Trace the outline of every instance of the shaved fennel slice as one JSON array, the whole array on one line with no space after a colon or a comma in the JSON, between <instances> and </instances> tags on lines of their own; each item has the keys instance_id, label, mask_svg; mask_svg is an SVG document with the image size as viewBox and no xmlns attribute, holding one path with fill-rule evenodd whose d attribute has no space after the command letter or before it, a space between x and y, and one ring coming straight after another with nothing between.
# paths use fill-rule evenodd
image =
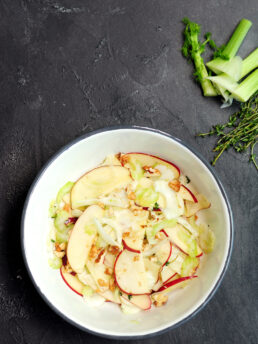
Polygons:
<instances>
[{"instance_id":1,"label":"shaved fennel slice","mask_svg":"<svg viewBox=\"0 0 258 344\"><path fill-rule=\"evenodd\" d=\"M230 61L219 58L213 59L215 60L210 61L206 64L209 68L210 69L217 74L221 75L222 73L226 75L231 77L233 80L237 81L240 79L242 72L242 68L243 62L241 57L239 56L235 56Z\"/></svg>"},{"instance_id":2,"label":"shaved fennel slice","mask_svg":"<svg viewBox=\"0 0 258 344\"><path fill-rule=\"evenodd\" d=\"M114 229L116 234L117 241L120 245L122 242L122 233L123 231L121 227L115 220L106 218L102 218L100 221L101 224L106 224L113 228Z\"/></svg>"},{"instance_id":3,"label":"shaved fennel slice","mask_svg":"<svg viewBox=\"0 0 258 344\"><path fill-rule=\"evenodd\" d=\"M215 86L219 86L222 87L232 93L238 86L239 84L233 79L229 76L225 74L222 74L217 76L211 77L207 77Z\"/></svg>"},{"instance_id":4,"label":"shaved fennel slice","mask_svg":"<svg viewBox=\"0 0 258 344\"><path fill-rule=\"evenodd\" d=\"M99 234L106 243L113 246L117 246L121 247L121 244L120 244L113 239L104 229L102 225L99 221L98 219L94 218L94 220L93 220L97 228L97 230Z\"/></svg>"}]
</instances>

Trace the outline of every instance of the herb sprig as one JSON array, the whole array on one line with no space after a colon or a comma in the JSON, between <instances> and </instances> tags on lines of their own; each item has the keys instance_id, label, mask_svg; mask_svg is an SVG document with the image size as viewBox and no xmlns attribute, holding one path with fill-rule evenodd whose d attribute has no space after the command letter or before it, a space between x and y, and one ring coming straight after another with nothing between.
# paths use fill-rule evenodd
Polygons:
<instances>
[{"instance_id":1,"label":"herb sprig","mask_svg":"<svg viewBox=\"0 0 258 344\"><path fill-rule=\"evenodd\" d=\"M236 152L240 153L246 151L250 146L250 157L249 161L253 163L258 171L258 165L255 159L254 148L257 142L258 138L258 92L256 92L249 100L241 105L240 111L237 112L230 116L228 123L214 125L210 131L206 133L201 133L197 136L203 137L215 135L219 138L213 151L217 153L212 162L212 165L215 165L217 161L224 151L232 147Z\"/></svg>"}]
</instances>

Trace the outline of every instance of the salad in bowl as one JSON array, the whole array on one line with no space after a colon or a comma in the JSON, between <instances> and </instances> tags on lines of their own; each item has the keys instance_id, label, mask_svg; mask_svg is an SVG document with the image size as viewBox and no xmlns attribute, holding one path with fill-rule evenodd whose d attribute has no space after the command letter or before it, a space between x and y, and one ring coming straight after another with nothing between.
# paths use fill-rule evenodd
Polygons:
<instances>
[{"instance_id":1,"label":"salad in bowl","mask_svg":"<svg viewBox=\"0 0 258 344\"><path fill-rule=\"evenodd\" d=\"M102 164L88 171L75 182L68 181L59 191L55 200L51 201L49 210L50 228L47 248L50 268L59 269L64 282L87 303L92 306L99 306L105 302L110 301L120 306L123 312L129 314L151 309L153 305L157 307L166 304L169 296L173 297L173 291L178 288L191 288L191 281L197 277L200 266L205 263L205 256L213 250L215 239L214 233L207 222L202 220L201 213L211 206L210 202L194 188L190 179L181 173L179 168L173 163L154 156L142 153L119 153L106 157Z\"/></svg>"}]
</instances>

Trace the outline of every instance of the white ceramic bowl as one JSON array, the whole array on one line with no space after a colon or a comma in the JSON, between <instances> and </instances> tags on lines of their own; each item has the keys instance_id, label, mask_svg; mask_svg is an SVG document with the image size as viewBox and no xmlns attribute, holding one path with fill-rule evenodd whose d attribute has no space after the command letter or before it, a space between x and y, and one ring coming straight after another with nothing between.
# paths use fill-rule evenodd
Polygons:
<instances>
[{"instance_id":1,"label":"white ceramic bowl","mask_svg":"<svg viewBox=\"0 0 258 344\"><path fill-rule=\"evenodd\" d=\"M82 329L102 336L114 338L131 338L149 336L177 326L188 320L203 308L215 293L225 273L231 255L233 236L233 229L231 209L223 187L209 164L194 150L180 140L160 131L141 127L116 127L96 131L81 137L69 144L56 154L45 166L35 180L28 194L24 209L22 221L22 248L25 262L32 280L39 293L51 308L69 322ZM134 315L124 315L116 304L107 303L99 308L90 308L83 302L82 298L69 289L63 281L58 271L51 269L48 265L46 247L46 240L49 229L48 209L49 203L55 196L59 188L69 180L74 181L86 171L91 169L103 161L106 155L119 152L143 152L158 156L175 163L186 174L201 193L205 194L212 204L210 209L203 211L206 220L214 231L216 238L216 243L214 251L208 255L198 274L199 277L193 280L190 287L178 291L171 295L167 304L163 307L157 308Z\"/></svg>"}]
</instances>

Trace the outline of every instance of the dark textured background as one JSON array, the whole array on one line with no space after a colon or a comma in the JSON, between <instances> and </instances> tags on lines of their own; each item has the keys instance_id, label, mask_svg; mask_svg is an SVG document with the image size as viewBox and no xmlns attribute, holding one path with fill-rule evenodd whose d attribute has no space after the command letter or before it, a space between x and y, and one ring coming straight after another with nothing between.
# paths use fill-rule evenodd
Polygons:
<instances>
[{"instance_id":1,"label":"dark textured background","mask_svg":"<svg viewBox=\"0 0 258 344\"><path fill-rule=\"evenodd\" d=\"M148 126L166 131L186 141L196 148L208 159L212 158L211 149L215 140L195 139L194 134L199 131L206 131L213 124L225 120L235 108L221 110L217 99L205 99L192 79L192 66L183 59L180 53L182 41L182 17L187 16L203 25L203 32L211 30L218 44L224 43L229 37L238 21L244 16L255 22L239 53L244 56L258 45L258 0L200 0L159 0L119 0L64 1L38 0L0 0L0 105L1 109L0 126L0 210L0 343L39 344L60 343L111 343L111 341L87 334L66 323L48 308L34 289L25 270L20 251L19 233L21 212L28 188L42 165L62 146L80 135L95 129L111 125L132 124ZM159 337L136 341L136 343L188 343L197 344L226 343L258 343L258 283L257 264L258 258L257 209L257 172L248 162L248 154L240 156L228 151L215 166L231 201L235 222L235 243L230 267L218 292L201 313L184 325Z\"/></svg>"}]
</instances>

